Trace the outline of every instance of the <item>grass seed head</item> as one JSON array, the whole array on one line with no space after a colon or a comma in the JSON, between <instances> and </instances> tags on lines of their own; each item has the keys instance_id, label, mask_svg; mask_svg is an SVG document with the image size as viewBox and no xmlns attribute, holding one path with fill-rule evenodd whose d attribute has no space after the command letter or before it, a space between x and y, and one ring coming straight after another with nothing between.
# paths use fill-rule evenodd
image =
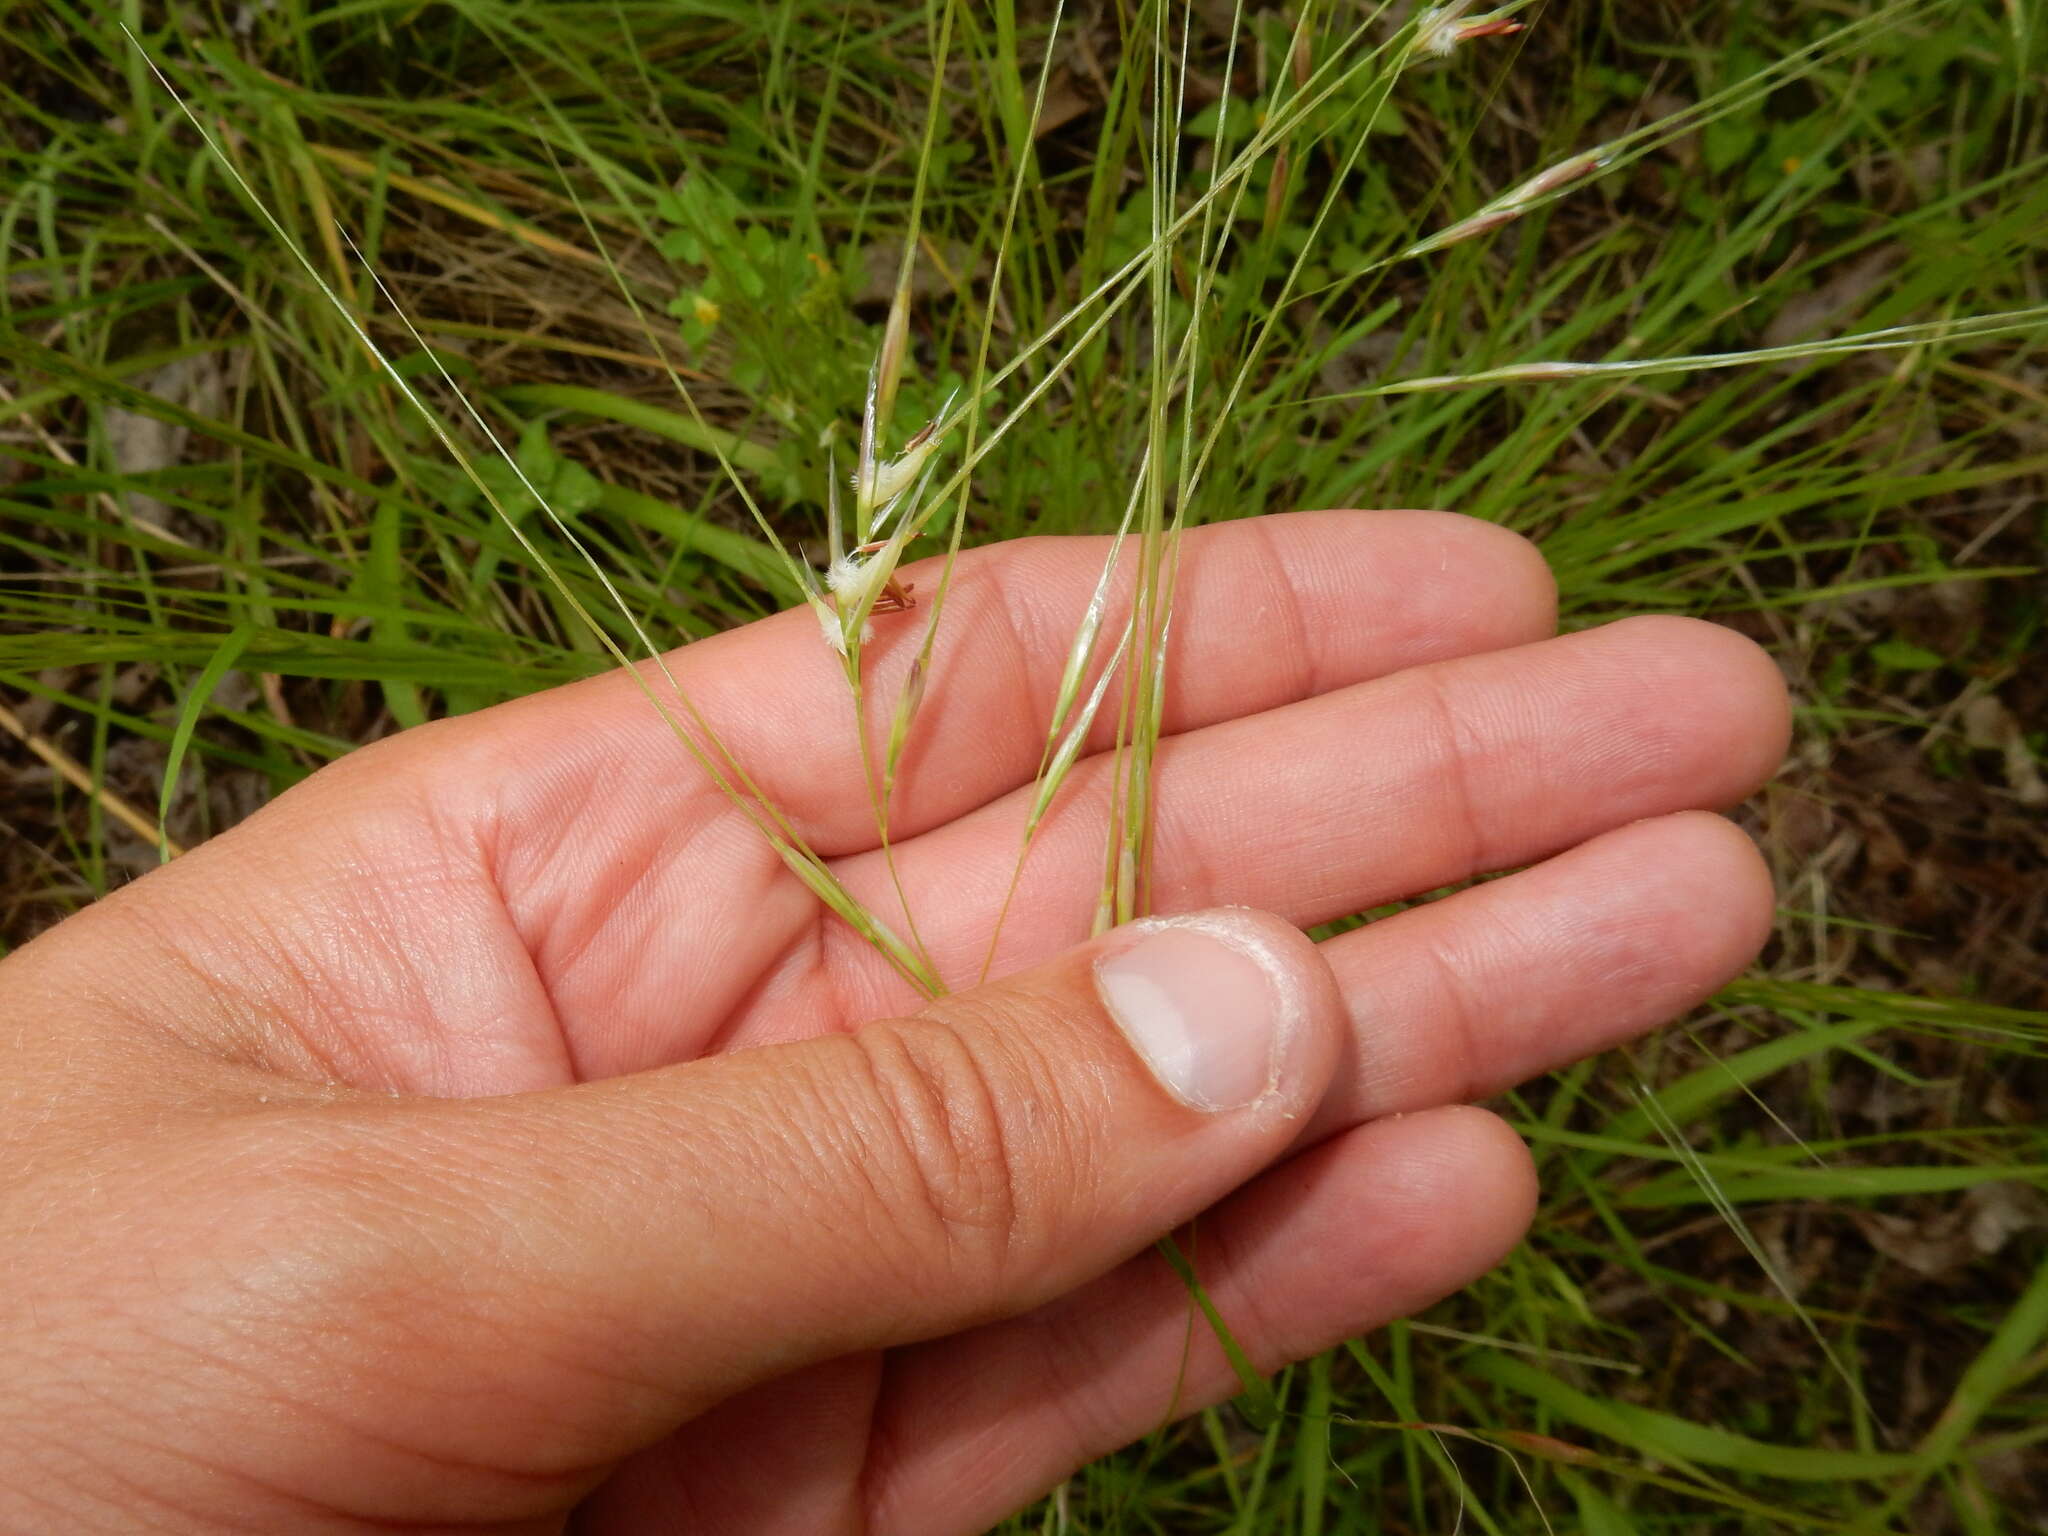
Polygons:
<instances>
[{"instance_id":1,"label":"grass seed head","mask_svg":"<svg viewBox=\"0 0 2048 1536\"><path fill-rule=\"evenodd\" d=\"M862 510L876 513L878 523L907 488L914 482L937 443L935 422L927 425L895 458L870 465L865 485L856 484L856 492L862 503Z\"/></svg>"},{"instance_id":2,"label":"grass seed head","mask_svg":"<svg viewBox=\"0 0 2048 1536\"><path fill-rule=\"evenodd\" d=\"M1462 15L1469 7L1470 0L1464 2L1440 5L1424 13L1418 25L1413 46L1416 52L1434 58L1448 58L1465 44L1482 38L1513 35L1524 30L1523 24L1510 18L1505 11L1493 11L1466 20Z\"/></svg>"},{"instance_id":3,"label":"grass seed head","mask_svg":"<svg viewBox=\"0 0 2048 1536\"><path fill-rule=\"evenodd\" d=\"M848 649L845 627L840 611L831 600L817 596L810 596L808 601L818 621L822 635L829 648L842 658L847 657Z\"/></svg>"}]
</instances>

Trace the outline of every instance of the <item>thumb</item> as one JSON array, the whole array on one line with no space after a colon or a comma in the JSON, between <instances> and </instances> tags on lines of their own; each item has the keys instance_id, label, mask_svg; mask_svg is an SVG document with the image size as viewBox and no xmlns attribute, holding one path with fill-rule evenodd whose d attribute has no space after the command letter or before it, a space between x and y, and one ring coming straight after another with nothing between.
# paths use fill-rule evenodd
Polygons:
<instances>
[{"instance_id":1,"label":"thumb","mask_svg":"<svg viewBox=\"0 0 2048 1536\"><path fill-rule=\"evenodd\" d=\"M545 1400L554 1432L581 1421L592 1434L581 1455L621 1454L749 1384L820 1359L928 1338L1033 1307L1105 1271L1210 1205L1285 1151L1320 1098L1337 1061L1345 1012L1332 975L1310 940L1278 918L1231 909L1133 924L1005 981L937 1000L916 1016L569 1089L499 1099L394 1107L385 1151L402 1153L404 1188L434 1188L430 1214L382 1200L419 1224L419 1264L459 1267L459 1283L427 1283L410 1264L411 1327L428 1330L439 1358L475 1372L481 1400ZM587 1415L564 1398L591 1391Z\"/></svg>"}]
</instances>

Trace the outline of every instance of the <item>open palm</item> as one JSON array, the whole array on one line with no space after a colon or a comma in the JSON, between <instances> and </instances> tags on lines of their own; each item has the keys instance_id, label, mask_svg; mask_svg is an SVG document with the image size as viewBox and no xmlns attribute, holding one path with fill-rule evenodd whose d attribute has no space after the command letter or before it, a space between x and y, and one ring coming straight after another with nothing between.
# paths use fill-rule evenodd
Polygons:
<instances>
[{"instance_id":1,"label":"open palm","mask_svg":"<svg viewBox=\"0 0 2048 1536\"><path fill-rule=\"evenodd\" d=\"M1281 1160L1203 1215L1196 1250L1208 1292L1258 1365L1272 1367L1430 1302L1496 1260L1520 1235L1533 1199L1526 1155L1497 1119L1459 1106L1651 1027L1703 997L1751 958L1769 925L1770 887L1747 840L1708 810L1740 800L1776 766L1787 730L1782 687L1770 661L1730 631L1682 620L1638 620L1556 639L1551 581L1531 546L1493 527L1438 513L1335 513L1256 519L1191 534L1176 603L1168 705L1157 766L1152 903L1162 912L1248 905L1304 928L1503 869L1519 869L1324 943L1350 1025L1334 1081ZM616 674L405 734L343 760L236 829L35 946L41 977L60 976L69 952L127 945L117 1035L153 1028L319 1095L487 1101L606 1081L917 1012L924 1000L821 905L687 756L631 681ZM246 1468L334 1517L552 1529L572 1503L589 1531L973 1531L1085 1461L1236 1388L1236 1380L1136 1214L1059 1292L872 1331L892 1347L833 1352L803 1341L842 1336L805 1319L876 1305L829 1271L764 1286L738 1261L718 1317L667 1327L584 1299L532 1309L485 1372L464 1341L358 1339L373 1360L327 1451L346 1460L375 1424L381 1444L364 1477L390 1490L441 1466L441 1490L487 1486L471 1504L330 1499L339 1473ZM880 850L844 679L807 613L786 614L678 652L673 666L692 703L814 850L958 992L1050 961L1090 936L1106 834L1107 722L1032 845L989 963L1060 671L1108 545L1074 538L1003 545L962 557L893 808L894 877ZM664 1387L685 1336L698 1351L722 1334L791 1341L781 1369L762 1345L720 1393ZM881 735L922 630L922 613L878 619L867 693ZM460 1442L414 1443L420 1402L468 1405ZM589 1186L554 1192L564 1208L616 1198Z\"/></svg>"}]
</instances>

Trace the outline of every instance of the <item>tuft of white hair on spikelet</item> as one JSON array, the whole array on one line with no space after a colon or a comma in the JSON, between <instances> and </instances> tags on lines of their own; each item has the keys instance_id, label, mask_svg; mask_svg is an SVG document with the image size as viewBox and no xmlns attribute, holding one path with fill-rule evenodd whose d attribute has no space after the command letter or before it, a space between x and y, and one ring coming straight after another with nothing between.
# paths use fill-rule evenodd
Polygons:
<instances>
[{"instance_id":1,"label":"tuft of white hair on spikelet","mask_svg":"<svg viewBox=\"0 0 2048 1536\"><path fill-rule=\"evenodd\" d=\"M1419 17L1412 46L1415 52L1434 58L1449 58L1462 45L1484 37L1512 35L1523 30L1523 24L1512 19L1507 10L1497 10L1470 17L1465 16L1473 0L1452 0L1452 3L1433 6Z\"/></svg>"},{"instance_id":2,"label":"tuft of white hair on spikelet","mask_svg":"<svg viewBox=\"0 0 2048 1536\"><path fill-rule=\"evenodd\" d=\"M853 643L852 616L862 615L858 644L871 640L874 626L866 618L891 582L909 539L916 536L926 519L919 510L932 465L957 393L892 457L885 458L877 450L885 418L892 404L905 349L906 323L899 294L899 305L892 313L880 354L870 374L857 463L849 482L853 495L853 547L848 549L847 528L842 518L837 477L831 479L828 502L828 555L822 590L808 596L829 647L846 659Z\"/></svg>"}]
</instances>

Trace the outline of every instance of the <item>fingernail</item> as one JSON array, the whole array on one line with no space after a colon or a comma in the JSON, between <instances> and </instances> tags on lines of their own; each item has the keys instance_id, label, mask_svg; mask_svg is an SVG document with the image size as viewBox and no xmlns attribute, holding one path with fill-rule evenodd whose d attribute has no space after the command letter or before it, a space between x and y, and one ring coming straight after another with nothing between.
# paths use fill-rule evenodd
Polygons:
<instances>
[{"instance_id":1,"label":"fingernail","mask_svg":"<svg viewBox=\"0 0 2048 1536\"><path fill-rule=\"evenodd\" d=\"M1277 1045L1290 1015L1292 989L1281 959L1254 933L1220 913L1142 923L1134 941L1108 951L1095 963L1097 990L1108 1010L1142 1060L1170 1093L1190 1107L1213 1112L1249 1106L1275 1087Z\"/></svg>"}]
</instances>

